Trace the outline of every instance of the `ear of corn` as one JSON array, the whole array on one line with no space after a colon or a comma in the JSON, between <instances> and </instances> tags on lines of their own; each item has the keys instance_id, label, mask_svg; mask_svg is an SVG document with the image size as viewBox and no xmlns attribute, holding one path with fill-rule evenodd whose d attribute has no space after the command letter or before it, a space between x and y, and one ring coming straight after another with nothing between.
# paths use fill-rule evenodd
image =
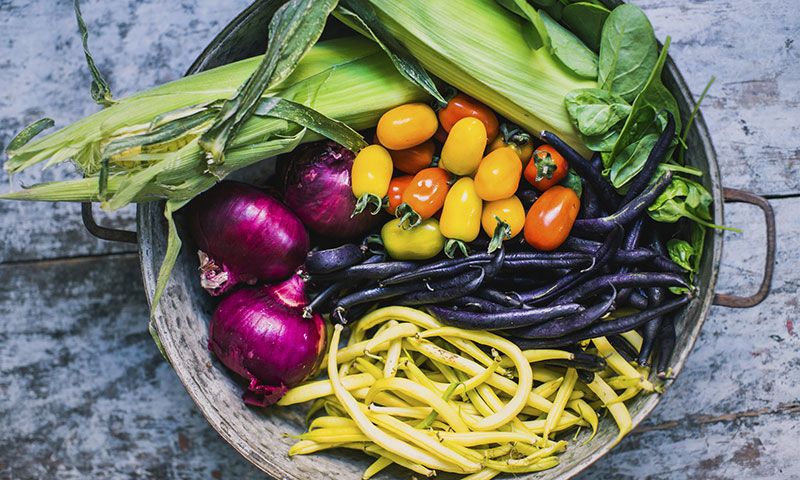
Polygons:
<instances>
[{"instance_id":1,"label":"ear of corn","mask_svg":"<svg viewBox=\"0 0 800 480\"><path fill-rule=\"evenodd\" d=\"M183 78L124 99L108 108L11 152L4 168L12 174L44 161L49 165L71 159L86 176L97 175L106 159L109 171L107 208L117 209L131 202L163 198L187 200L213 185L222 176L268 157L290 151L300 143L320 139L319 135L284 120L262 116L253 116L245 123L229 146L225 164L213 174L208 173L196 138L210 125L208 121L193 125L201 114L220 100L232 96L260 62L260 56ZM264 93L264 97L277 96L308 106L356 129L372 127L382 113L399 104L427 99L426 94L399 74L384 53L375 44L360 38L346 38L317 43L284 82ZM95 177L87 180L46 184L6 195L0 198L57 201L100 201L99 183ZM165 125L171 126L182 133L166 141L138 148L130 148L105 156L107 146L151 132Z\"/></svg>"},{"instance_id":2,"label":"ear of corn","mask_svg":"<svg viewBox=\"0 0 800 480\"><path fill-rule=\"evenodd\" d=\"M582 142L570 119L564 103L565 95L573 89L597 87L595 81L582 79L571 73L545 47L533 51L525 40L525 30L534 27L500 6L493 0L410 0L399 2L392 0L368 0L377 12L380 20L386 27L422 64L426 69L449 84L489 105L498 112L533 133L543 130L553 131L574 146L581 146Z\"/></svg>"}]
</instances>

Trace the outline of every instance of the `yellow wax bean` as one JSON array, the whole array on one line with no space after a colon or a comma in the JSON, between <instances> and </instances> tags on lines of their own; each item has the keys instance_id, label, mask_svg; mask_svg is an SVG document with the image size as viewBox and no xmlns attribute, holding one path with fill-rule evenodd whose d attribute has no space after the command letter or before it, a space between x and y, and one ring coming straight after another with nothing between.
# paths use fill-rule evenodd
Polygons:
<instances>
[{"instance_id":1,"label":"yellow wax bean","mask_svg":"<svg viewBox=\"0 0 800 480\"><path fill-rule=\"evenodd\" d=\"M480 470L481 465L467 458L442 444L423 430L416 429L388 415L378 414L372 414L368 417L373 420L376 424L401 438L416 444L431 453L439 457L443 460L459 466L467 472L474 472Z\"/></svg>"},{"instance_id":2,"label":"yellow wax bean","mask_svg":"<svg viewBox=\"0 0 800 480\"><path fill-rule=\"evenodd\" d=\"M423 329L430 330L442 327L442 324L432 316L414 308L398 306L390 306L377 309L367 314L359 320L355 328L357 332L361 332L361 335L368 330L373 327L388 320L393 319L412 323ZM495 361L470 342L464 341L460 339L454 339L451 343L455 346L471 355L486 366L489 366ZM504 370L498 368L498 373L505 374Z\"/></svg>"},{"instance_id":3,"label":"yellow wax bean","mask_svg":"<svg viewBox=\"0 0 800 480\"><path fill-rule=\"evenodd\" d=\"M567 404L567 408L571 409L579 414L581 418L588 422L592 429L592 434L589 440L591 440L596 435L598 426L598 418L597 414L588 403L581 399L576 400L572 400Z\"/></svg>"},{"instance_id":4,"label":"yellow wax bean","mask_svg":"<svg viewBox=\"0 0 800 480\"><path fill-rule=\"evenodd\" d=\"M433 360L462 371L471 375L476 375L482 371L483 367L472 361L451 352L445 350L426 340L419 340L410 337L405 340L412 349L419 351ZM510 379L501 376L497 374L492 374L486 382L501 391L509 395L514 395L518 390L518 385ZM530 391L527 400L527 405L544 412L549 411L553 404L548 400ZM568 412L564 414L567 419L580 420Z\"/></svg>"},{"instance_id":5,"label":"yellow wax bean","mask_svg":"<svg viewBox=\"0 0 800 480\"><path fill-rule=\"evenodd\" d=\"M421 332L419 336L423 338L435 336L440 336L446 338L458 338L475 342L491 347L506 355L513 360L520 381L512 393L512 399L501 409L494 414L479 420L475 428L479 430L493 430L507 423L517 416L525 405L532 389L533 379L533 372L529 364L519 348L511 342L499 336L484 332L468 331L452 327L443 327L443 328Z\"/></svg>"},{"instance_id":6,"label":"yellow wax bean","mask_svg":"<svg viewBox=\"0 0 800 480\"><path fill-rule=\"evenodd\" d=\"M561 431L572 427L576 425L582 425L589 426L589 424L584 422L581 418L573 415L570 415L568 419L562 416L557 426L550 431L554 432ZM531 431L536 434L543 434L546 421L546 419L534 420L524 421L523 424Z\"/></svg>"},{"instance_id":7,"label":"yellow wax bean","mask_svg":"<svg viewBox=\"0 0 800 480\"><path fill-rule=\"evenodd\" d=\"M343 386L340 380L336 361L338 350L338 344L343 326L336 324L330 344L328 363L328 374L333 386L334 393L337 398L347 413L356 423L365 436L387 452L421 464L428 468L460 473L465 473L458 467L443 461L412 445L393 437L372 424L361 410L358 402Z\"/></svg>"},{"instance_id":8,"label":"yellow wax bean","mask_svg":"<svg viewBox=\"0 0 800 480\"><path fill-rule=\"evenodd\" d=\"M392 463L396 463L401 466L426 477L432 477L436 474L435 470L432 470L417 462L408 459L398 454L389 451L375 445L366 446L366 451L374 454L386 459Z\"/></svg>"},{"instance_id":9,"label":"yellow wax bean","mask_svg":"<svg viewBox=\"0 0 800 480\"><path fill-rule=\"evenodd\" d=\"M396 375L398 367L398 362L401 354L402 340L399 338L392 341L386 355L385 363L383 371L383 376L386 378L391 378Z\"/></svg>"},{"instance_id":10,"label":"yellow wax bean","mask_svg":"<svg viewBox=\"0 0 800 480\"><path fill-rule=\"evenodd\" d=\"M637 352L640 352L643 343L643 339L639 333L633 330L625 332L620 335L625 339L635 348Z\"/></svg>"},{"instance_id":11,"label":"yellow wax bean","mask_svg":"<svg viewBox=\"0 0 800 480\"><path fill-rule=\"evenodd\" d=\"M397 339L416 335L419 331L419 328L415 325L411 323L394 323L396 324L377 334L365 344L365 352L371 353L375 347L382 344L391 342Z\"/></svg>"},{"instance_id":12,"label":"yellow wax bean","mask_svg":"<svg viewBox=\"0 0 800 480\"><path fill-rule=\"evenodd\" d=\"M368 360L362 357L355 359L356 367L360 370L365 374L372 376L374 380L382 379L384 375L382 370Z\"/></svg>"},{"instance_id":13,"label":"yellow wax bean","mask_svg":"<svg viewBox=\"0 0 800 480\"><path fill-rule=\"evenodd\" d=\"M277 405L285 406L297 404L327 396L333 395L333 389L330 380L321 380L307 383L291 389L277 402ZM369 386L373 384L375 380L371 375L365 374L356 374L348 376L342 378L342 382L345 389L349 390L353 390Z\"/></svg>"},{"instance_id":14,"label":"yellow wax bean","mask_svg":"<svg viewBox=\"0 0 800 480\"><path fill-rule=\"evenodd\" d=\"M358 442L367 442L371 440L356 427L338 427L336 428L322 428L302 434L298 437L304 440L311 440L320 443L333 443L337 444L341 443Z\"/></svg>"},{"instance_id":15,"label":"yellow wax bean","mask_svg":"<svg viewBox=\"0 0 800 480\"><path fill-rule=\"evenodd\" d=\"M377 459L363 472L362 476L362 480L368 480L381 471L393 463L388 457L381 456ZM431 476L434 474L431 470Z\"/></svg>"},{"instance_id":16,"label":"yellow wax bean","mask_svg":"<svg viewBox=\"0 0 800 480\"><path fill-rule=\"evenodd\" d=\"M390 390L396 393L401 392L431 407L449 423L456 432L465 432L470 430L455 409L434 392L410 380L403 378L385 378L375 382L371 388L364 402L370 404L375 395L385 390Z\"/></svg>"},{"instance_id":17,"label":"yellow wax bean","mask_svg":"<svg viewBox=\"0 0 800 480\"><path fill-rule=\"evenodd\" d=\"M387 407L371 404L368 407L371 412L395 416L396 417L400 417L418 419L424 419L434 410L430 407Z\"/></svg>"},{"instance_id":18,"label":"yellow wax bean","mask_svg":"<svg viewBox=\"0 0 800 480\"><path fill-rule=\"evenodd\" d=\"M540 385L533 389L533 392L545 398L549 398L557 392L565 377L559 377L559 378L546 382ZM523 412L527 413L524 409Z\"/></svg>"},{"instance_id":19,"label":"yellow wax bean","mask_svg":"<svg viewBox=\"0 0 800 480\"><path fill-rule=\"evenodd\" d=\"M364 451L368 443L360 442L355 442L338 444L328 443L320 443L309 440L301 440L293 445L290 449L288 454L289 456L298 455L305 455L332 448L346 448Z\"/></svg>"},{"instance_id":20,"label":"yellow wax bean","mask_svg":"<svg viewBox=\"0 0 800 480\"><path fill-rule=\"evenodd\" d=\"M639 385L642 389L650 392L655 391L655 386L648 380L641 376L640 372L625 360L612 346L606 337L598 337L591 340L597 348L599 353L606 361L611 368L620 375L639 379Z\"/></svg>"},{"instance_id":21,"label":"yellow wax bean","mask_svg":"<svg viewBox=\"0 0 800 480\"><path fill-rule=\"evenodd\" d=\"M478 472L462 478L462 480L491 480L502 472L489 468L485 468Z\"/></svg>"},{"instance_id":22,"label":"yellow wax bean","mask_svg":"<svg viewBox=\"0 0 800 480\"><path fill-rule=\"evenodd\" d=\"M533 444L539 440L537 436L532 436L519 432L470 432L466 433L446 432L435 432L434 434L441 440L450 442L465 446L469 446L486 445L494 443L505 443L520 442Z\"/></svg>"},{"instance_id":23,"label":"yellow wax bean","mask_svg":"<svg viewBox=\"0 0 800 480\"><path fill-rule=\"evenodd\" d=\"M606 406L618 425L620 432L614 443L619 441L626 434L632 429L632 421L629 412L623 403L618 402L618 397L611 387L606 384L604 380L595 374L593 381L587 385Z\"/></svg>"},{"instance_id":24,"label":"yellow wax bean","mask_svg":"<svg viewBox=\"0 0 800 480\"><path fill-rule=\"evenodd\" d=\"M552 431L558 424L577 380L577 371L573 368L568 368L563 382L558 390L553 404L553 408L548 411L546 419L543 437L547 439Z\"/></svg>"},{"instance_id":25,"label":"yellow wax bean","mask_svg":"<svg viewBox=\"0 0 800 480\"><path fill-rule=\"evenodd\" d=\"M336 428L340 427L357 428L352 419L346 417L328 416L322 416L314 419L307 429L310 431L320 428Z\"/></svg>"},{"instance_id":26,"label":"yellow wax bean","mask_svg":"<svg viewBox=\"0 0 800 480\"><path fill-rule=\"evenodd\" d=\"M567 441L559 441L549 446L542 448L535 452L521 459L509 459L507 464L514 466L523 466L530 465L535 463L543 458L562 452L567 448Z\"/></svg>"}]
</instances>

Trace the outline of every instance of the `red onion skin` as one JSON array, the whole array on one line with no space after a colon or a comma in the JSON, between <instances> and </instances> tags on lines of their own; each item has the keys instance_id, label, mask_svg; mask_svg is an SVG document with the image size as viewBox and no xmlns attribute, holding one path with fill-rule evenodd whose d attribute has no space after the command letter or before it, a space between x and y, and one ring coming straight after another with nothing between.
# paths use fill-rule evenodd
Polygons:
<instances>
[{"instance_id":1,"label":"red onion skin","mask_svg":"<svg viewBox=\"0 0 800 480\"><path fill-rule=\"evenodd\" d=\"M326 342L326 329L324 319L318 314L313 314L311 318L303 318L303 308L308 302L304 289L304 282L298 274L277 285L238 289L225 297L216 309L210 324L209 348L225 366L250 382L243 398L246 404L263 407L275 403L291 388L301 383L315 373L321 361Z\"/></svg>"},{"instance_id":2,"label":"red onion skin","mask_svg":"<svg viewBox=\"0 0 800 480\"><path fill-rule=\"evenodd\" d=\"M299 218L277 199L251 186L239 182L224 181L193 200L189 209L189 223L194 238L200 250L201 264L201 283L211 295L220 295L240 283L271 282L287 278L304 260L310 246L308 233Z\"/></svg>"},{"instance_id":3,"label":"red onion skin","mask_svg":"<svg viewBox=\"0 0 800 480\"><path fill-rule=\"evenodd\" d=\"M377 224L378 218L367 211L351 218L356 202L351 187L351 170L355 156L352 152L333 142L320 142L306 147L291 159L285 177L284 197L287 204L300 218L307 227L314 233L334 239L345 240L360 237Z\"/></svg>"}]
</instances>

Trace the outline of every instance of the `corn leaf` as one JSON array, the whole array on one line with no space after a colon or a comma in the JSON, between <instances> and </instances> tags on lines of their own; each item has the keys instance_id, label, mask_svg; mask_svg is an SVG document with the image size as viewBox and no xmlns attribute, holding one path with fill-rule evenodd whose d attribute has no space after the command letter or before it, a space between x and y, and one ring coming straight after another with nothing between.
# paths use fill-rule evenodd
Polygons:
<instances>
[{"instance_id":1,"label":"corn leaf","mask_svg":"<svg viewBox=\"0 0 800 480\"><path fill-rule=\"evenodd\" d=\"M54 126L54 121L49 118L43 118L34 122L27 126L10 141L6 150L8 155L12 155L29 142L36 136L43 131Z\"/></svg>"},{"instance_id":2,"label":"corn leaf","mask_svg":"<svg viewBox=\"0 0 800 480\"><path fill-rule=\"evenodd\" d=\"M390 34L379 20L376 13L367 0L343 0L334 12L335 16L355 30L367 36L377 43L387 54L400 73L410 81L416 84L426 91L443 106L448 103L438 90L432 79L419 62Z\"/></svg>"},{"instance_id":3,"label":"corn leaf","mask_svg":"<svg viewBox=\"0 0 800 480\"><path fill-rule=\"evenodd\" d=\"M92 81L90 89L91 95L95 102L103 106L109 106L115 103L109 85L97 67L91 54L88 45L88 30L81 13L79 0L74 0L73 4L79 31L80 32L82 44L86 61L92 77Z\"/></svg>"},{"instance_id":4,"label":"corn leaf","mask_svg":"<svg viewBox=\"0 0 800 480\"><path fill-rule=\"evenodd\" d=\"M174 220L174 213L187 204L189 201L182 201L168 200L165 205L164 215L168 226L168 234L166 252L159 271L151 309L151 316L154 312L167 285L181 248L182 242L178 234L177 227Z\"/></svg>"},{"instance_id":5,"label":"corn leaf","mask_svg":"<svg viewBox=\"0 0 800 480\"><path fill-rule=\"evenodd\" d=\"M213 124L202 136L199 143L206 155L207 162L212 166L223 163L226 148L241 127L254 112L264 91L279 84L289 76L303 57L317 41L321 35L328 17L336 6L338 0L291 0L277 11L270 23L267 52L256 70L247 80L234 97L225 102Z\"/></svg>"},{"instance_id":6,"label":"corn leaf","mask_svg":"<svg viewBox=\"0 0 800 480\"><path fill-rule=\"evenodd\" d=\"M302 126L345 147L353 152L357 152L369 145L360 134L342 122L330 118L313 109L298 103L277 97L270 97L262 100L255 112L255 115L272 117L282 119Z\"/></svg>"}]
</instances>

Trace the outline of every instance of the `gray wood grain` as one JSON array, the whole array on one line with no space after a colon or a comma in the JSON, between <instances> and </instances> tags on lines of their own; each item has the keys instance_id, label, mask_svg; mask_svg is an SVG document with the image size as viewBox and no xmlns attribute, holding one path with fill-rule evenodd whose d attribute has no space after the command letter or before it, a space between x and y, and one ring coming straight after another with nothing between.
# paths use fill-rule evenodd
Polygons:
<instances>
[{"instance_id":1,"label":"gray wood grain","mask_svg":"<svg viewBox=\"0 0 800 480\"><path fill-rule=\"evenodd\" d=\"M146 330L148 317L136 256L130 254L99 259L80 259L29 265L24 268L0 265L0 278L4 278L0 300L0 479L60 478L64 479L109 478L187 479L208 478L262 478L222 440L197 411L169 365L163 360Z\"/></svg>"},{"instance_id":2,"label":"gray wood grain","mask_svg":"<svg viewBox=\"0 0 800 480\"><path fill-rule=\"evenodd\" d=\"M73 12L72 1L33 1L13 0L0 3L0 151L27 124L45 116L53 117L57 127L66 125L99 109L89 95L90 77L86 66ZM108 79L115 96L124 96L180 77L212 37L247 4L246 0L159 2L131 0L103 1L82 1L82 10L90 32L90 46L98 66ZM81 224L79 205L0 202L0 262L129 251L135 251L131 246L98 241L86 233ZM74 168L66 166L42 172L38 168L15 177L15 185L77 177ZM113 226L132 226L135 209L127 208L102 222ZM0 192L8 191L11 185L5 172L0 170Z\"/></svg>"},{"instance_id":3,"label":"gray wood grain","mask_svg":"<svg viewBox=\"0 0 800 480\"><path fill-rule=\"evenodd\" d=\"M760 194L783 195L800 193L800 68L800 16L797 11L800 4L796 1L766 0L753 1L731 0L698 1L638 0L634 2L645 10L661 40L670 34L673 42L670 52L692 90L698 95L712 76L718 77L703 105L703 114L713 138L725 186L750 190Z\"/></svg>"},{"instance_id":4,"label":"gray wood grain","mask_svg":"<svg viewBox=\"0 0 800 480\"><path fill-rule=\"evenodd\" d=\"M0 268L0 478L263 478L216 435L195 408L170 368L159 356L146 333L147 311L135 257L129 255L51 262L39 259L127 252L131 248L96 241L83 232L75 205L0 203L0 262L24 262ZM779 255L773 294L765 303L750 311L714 309L681 376L645 424L585 474L583 478L797 478L800 466L795 447L800 426L796 373L800 363L797 287L799 282L800 224L797 219L798 199L774 200L778 215ZM724 184L772 195L800 195L799 141L800 67L796 42L800 28L797 3L774 0L752 1L636 0L649 14L660 39L673 35L672 55L697 96L711 74L719 78L702 109L718 151ZM46 114L62 125L95 110L88 96L88 82L69 0L48 2L0 0L0 147L25 124ZM240 0L166 2L162 0L82 1L96 58L118 96L178 77L215 32L249 2ZM736 206L727 208L728 223L748 229L744 236L728 235L719 287L726 291L755 289L760 263L761 221L757 210ZM64 178L72 173L67 168L20 176L24 183ZM131 210L113 219L118 225L131 222ZM8 189L8 179L0 172L0 192Z\"/></svg>"}]
</instances>

